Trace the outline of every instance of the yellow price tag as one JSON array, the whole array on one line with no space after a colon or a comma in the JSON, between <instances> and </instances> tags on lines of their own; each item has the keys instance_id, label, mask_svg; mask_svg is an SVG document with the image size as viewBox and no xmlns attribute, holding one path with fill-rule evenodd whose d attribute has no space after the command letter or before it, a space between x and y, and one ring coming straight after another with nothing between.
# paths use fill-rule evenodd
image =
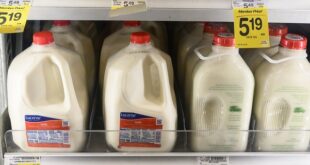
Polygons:
<instances>
[{"instance_id":1,"label":"yellow price tag","mask_svg":"<svg viewBox=\"0 0 310 165\"><path fill-rule=\"evenodd\" d=\"M268 11L266 7L260 7L248 8L236 7L238 8L234 8L234 31L236 42L236 47L241 48L258 48L269 47L270 45L269 38Z\"/></svg>"},{"instance_id":2,"label":"yellow price tag","mask_svg":"<svg viewBox=\"0 0 310 165\"><path fill-rule=\"evenodd\" d=\"M25 26L28 16L29 11L30 9L30 5L28 4L24 4L26 5L14 6L9 6L4 5L0 6L0 33L19 33L24 31Z\"/></svg>"}]
</instances>

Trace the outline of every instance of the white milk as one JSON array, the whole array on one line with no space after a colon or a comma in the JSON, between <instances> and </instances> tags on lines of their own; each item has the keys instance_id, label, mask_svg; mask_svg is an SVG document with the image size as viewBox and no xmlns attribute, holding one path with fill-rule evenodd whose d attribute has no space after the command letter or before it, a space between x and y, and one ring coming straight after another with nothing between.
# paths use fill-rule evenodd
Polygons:
<instances>
[{"instance_id":1,"label":"white milk","mask_svg":"<svg viewBox=\"0 0 310 165\"><path fill-rule=\"evenodd\" d=\"M270 46L272 47L268 48L256 49L249 49L245 50L242 57L248 65L250 69L251 69L253 73L257 68L264 60L261 56L260 54L264 53L270 57L274 56L278 51L281 38L281 36L285 35L288 31L288 27L286 25L280 24L270 24L269 26Z\"/></svg>"},{"instance_id":2,"label":"white milk","mask_svg":"<svg viewBox=\"0 0 310 165\"><path fill-rule=\"evenodd\" d=\"M191 76L195 66L200 60L196 54L195 51L196 49L200 49L206 54L211 51L212 44L214 35L215 34L222 32L226 32L228 31L227 26L223 24L213 23L206 23L204 27L204 32L202 40L197 44L191 47L191 48L185 57L185 61L183 65L183 73L179 75L182 75L181 79L182 78L183 78L181 82L183 82L184 98L185 108L187 112L189 108L190 93L191 93L192 80Z\"/></svg>"},{"instance_id":3,"label":"white milk","mask_svg":"<svg viewBox=\"0 0 310 165\"><path fill-rule=\"evenodd\" d=\"M104 114L106 131L107 129L106 138L107 144L118 151L168 151L172 150L176 140L177 118L176 102L173 85L173 73L171 60L168 55L153 47L150 41L150 35L145 32L138 32L131 35L131 44L118 52L109 59L105 73L104 92L104 98L103 105L105 108ZM112 130L122 130L119 132L108 132ZM147 139L149 141L142 142L143 139ZM138 136L133 135L138 133Z\"/></svg>"},{"instance_id":4,"label":"white milk","mask_svg":"<svg viewBox=\"0 0 310 165\"><path fill-rule=\"evenodd\" d=\"M124 24L123 28L117 31L106 38L102 46L100 59L99 80L99 84L102 90L104 77L107 62L109 57L110 57L117 52L128 45L130 42L130 34L134 32L136 32L145 31L141 28L140 24L142 24L138 21L125 21ZM156 47L161 47L157 38L153 36L152 37L152 41Z\"/></svg>"},{"instance_id":5,"label":"white milk","mask_svg":"<svg viewBox=\"0 0 310 165\"><path fill-rule=\"evenodd\" d=\"M10 65L8 73L8 108L12 126L12 130L26 130L26 132L22 131L13 131L13 140L19 147L25 151L33 152L48 151L80 151L84 146L84 142L86 138L85 134L81 132L74 132L74 130L86 130L88 103L86 73L85 68L79 55L74 52L55 45L53 38L52 33L48 32L39 32L34 34L34 44L17 56Z\"/></svg>"},{"instance_id":6,"label":"white milk","mask_svg":"<svg viewBox=\"0 0 310 165\"><path fill-rule=\"evenodd\" d=\"M202 39L203 35L204 27L204 23L196 23L192 24L186 24L182 30L180 30L179 37L179 39L177 49L177 77L179 81L180 86L183 87L183 82L184 68L184 64L186 60L186 56L187 54L190 50L192 46L196 44Z\"/></svg>"},{"instance_id":7,"label":"white milk","mask_svg":"<svg viewBox=\"0 0 310 165\"><path fill-rule=\"evenodd\" d=\"M82 60L85 65L86 69L88 84L88 91L91 96L91 94L94 88L95 82L95 57L94 50L91 39L87 37L79 32L70 27L70 21L54 21L53 24L52 28L49 30L54 33L53 34L55 39L56 44L77 52L81 57Z\"/></svg>"},{"instance_id":8,"label":"white milk","mask_svg":"<svg viewBox=\"0 0 310 165\"><path fill-rule=\"evenodd\" d=\"M306 58L307 56L306 52L307 40L305 37L292 34L288 34L281 39L281 47L278 53L272 57L272 60L266 61L258 67L255 72L256 86L254 106L254 112L256 120L256 130L274 130L267 133L257 133L255 139L255 148L259 151L306 151L308 147L310 136L310 132L302 132L302 130L310 130L310 65ZM284 130L289 132L279 132Z\"/></svg>"},{"instance_id":9,"label":"white milk","mask_svg":"<svg viewBox=\"0 0 310 165\"><path fill-rule=\"evenodd\" d=\"M190 129L198 131L190 135L190 143L193 151L228 151L245 151L247 146L248 132L239 130L248 130L250 122L252 103L254 88L254 78L250 70L239 54L238 49L234 47L234 38L232 33L219 33L219 35L214 38L214 43L211 53L200 50L203 60L197 64L192 74L193 81L190 104Z\"/></svg>"}]
</instances>

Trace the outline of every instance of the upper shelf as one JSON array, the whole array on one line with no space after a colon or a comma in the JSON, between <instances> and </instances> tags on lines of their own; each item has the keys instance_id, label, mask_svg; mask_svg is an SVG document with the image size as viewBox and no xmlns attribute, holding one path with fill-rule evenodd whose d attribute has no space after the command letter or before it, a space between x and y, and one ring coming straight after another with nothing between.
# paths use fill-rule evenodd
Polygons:
<instances>
[{"instance_id":1,"label":"upper shelf","mask_svg":"<svg viewBox=\"0 0 310 165\"><path fill-rule=\"evenodd\" d=\"M111 0L35 0L31 0L33 2L29 17L30 20L53 20L58 19L81 20L146 20L169 21L209 21L228 22L232 22L233 18L231 6L232 0L147 0L148 11L141 13L118 17L109 17L109 7L111 4ZM295 23L310 23L310 0L272 0L272 1L265 2L269 9L269 22Z\"/></svg>"}]
</instances>

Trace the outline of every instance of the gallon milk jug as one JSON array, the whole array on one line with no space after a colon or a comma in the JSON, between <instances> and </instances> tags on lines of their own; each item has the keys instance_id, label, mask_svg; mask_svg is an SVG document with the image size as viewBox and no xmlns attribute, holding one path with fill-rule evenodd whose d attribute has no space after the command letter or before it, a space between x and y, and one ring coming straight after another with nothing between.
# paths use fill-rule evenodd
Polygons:
<instances>
[{"instance_id":1,"label":"gallon milk jug","mask_svg":"<svg viewBox=\"0 0 310 165\"><path fill-rule=\"evenodd\" d=\"M55 39L56 44L77 52L81 57L86 68L86 71L88 83L88 91L91 96L94 87L95 79L95 58L94 49L92 43L92 42L89 38L70 27L70 21L54 21L53 24L52 28L49 30L54 33L53 34Z\"/></svg>"},{"instance_id":2,"label":"gallon milk jug","mask_svg":"<svg viewBox=\"0 0 310 165\"><path fill-rule=\"evenodd\" d=\"M170 151L172 150L176 140L177 118L176 102L174 93L173 82L173 75L172 64L169 56L152 46L150 35L145 32L137 32L131 34L130 45L118 52L109 59L105 73L104 90L104 98L105 116L104 114L106 130L107 130L106 137L107 144L117 151ZM112 130L119 130L119 132L108 132Z\"/></svg>"},{"instance_id":3,"label":"gallon milk jug","mask_svg":"<svg viewBox=\"0 0 310 165\"><path fill-rule=\"evenodd\" d=\"M207 54L211 52L211 49L214 35L221 32L227 32L228 30L226 25L225 24L217 23L206 23L204 27L204 32L202 40L197 44L193 46L185 57L185 62L183 68L182 73L180 73L182 79L184 92L184 97L185 109L189 109L190 92L191 90L192 82L192 78L191 78L193 70L195 66L200 60L198 56L196 55L196 51L194 50L200 50Z\"/></svg>"},{"instance_id":4,"label":"gallon milk jug","mask_svg":"<svg viewBox=\"0 0 310 165\"><path fill-rule=\"evenodd\" d=\"M117 31L109 36L105 39L101 50L99 76L99 83L102 90L105 71L105 70L108 58L117 52L121 49L127 46L130 42L130 34L134 32L138 32L143 31L141 27L141 23L138 21L125 21L124 24L123 28ZM155 46L160 47L158 39L156 37L152 36L152 42L153 42Z\"/></svg>"},{"instance_id":5,"label":"gallon milk jug","mask_svg":"<svg viewBox=\"0 0 310 165\"><path fill-rule=\"evenodd\" d=\"M152 34L157 37L159 41L163 47L163 50L165 50L167 49L168 41L167 30L165 24L161 22L149 21L143 21L141 26L146 31Z\"/></svg>"},{"instance_id":6,"label":"gallon milk jug","mask_svg":"<svg viewBox=\"0 0 310 165\"><path fill-rule=\"evenodd\" d=\"M248 65L250 69L251 69L253 73L259 65L264 61L264 58L261 57L262 52L270 57L271 57L277 53L279 49L280 39L281 41L281 36L282 36L288 33L288 28L286 25L280 24L270 24L269 26L270 46L272 47L268 48L256 49L249 49L245 50L244 55L243 53L243 58Z\"/></svg>"},{"instance_id":7,"label":"gallon milk jug","mask_svg":"<svg viewBox=\"0 0 310 165\"><path fill-rule=\"evenodd\" d=\"M9 68L8 75L8 103L9 113L13 130L26 130L24 131L13 131L13 140L19 147L25 151L31 152L50 151L54 152L69 151L78 151L83 148L86 137L84 133L74 131L77 130L86 130L88 103L86 73L85 68L79 55L72 51L55 45L53 41L53 36L51 32L36 32L33 37L33 44L14 59Z\"/></svg>"},{"instance_id":8,"label":"gallon milk jug","mask_svg":"<svg viewBox=\"0 0 310 165\"><path fill-rule=\"evenodd\" d=\"M183 86L182 81L183 81L182 77L185 59L187 54L192 46L196 44L202 39L204 28L204 23L196 23L192 24L189 24L185 25L183 29L180 32L180 37L179 39L177 49L178 47L177 54L177 74L179 82L181 87Z\"/></svg>"},{"instance_id":9,"label":"gallon milk jug","mask_svg":"<svg viewBox=\"0 0 310 165\"><path fill-rule=\"evenodd\" d=\"M305 37L294 34L286 34L281 40L279 51L277 54L272 57L264 56L267 61L263 62L257 69L255 72L256 84L254 106L254 112L256 120L256 130L270 130L266 132L257 132L255 139L255 148L259 151L305 151L307 150L310 138L310 133L302 130L310 130L310 65L306 58L307 56L306 52L307 40Z\"/></svg>"},{"instance_id":10,"label":"gallon milk jug","mask_svg":"<svg viewBox=\"0 0 310 165\"><path fill-rule=\"evenodd\" d=\"M238 48L235 48L235 41L232 33L219 33L214 39L211 53L202 51L200 51L200 57L202 61L197 64L192 74L193 83L190 104L190 129L198 131L192 133L190 137L190 142L192 150L201 152L206 151L245 151L247 146L248 132L240 130L248 130L250 122L252 103L254 88L254 78L250 70L239 54Z\"/></svg>"}]
</instances>

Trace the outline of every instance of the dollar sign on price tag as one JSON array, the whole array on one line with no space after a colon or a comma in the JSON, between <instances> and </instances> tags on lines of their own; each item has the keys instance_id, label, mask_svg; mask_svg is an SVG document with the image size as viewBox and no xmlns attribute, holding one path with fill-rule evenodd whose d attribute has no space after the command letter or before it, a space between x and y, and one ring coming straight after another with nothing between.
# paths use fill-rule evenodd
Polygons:
<instances>
[{"instance_id":1,"label":"dollar sign on price tag","mask_svg":"<svg viewBox=\"0 0 310 165\"><path fill-rule=\"evenodd\" d=\"M27 20L30 7L30 3L31 4L29 0L0 0L0 33L19 33L24 31L25 25Z\"/></svg>"},{"instance_id":2,"label":"dollar sign on price tag","mask_svg":"<svg viewBox=\"0 0 310 165\"><path fill-rule=\"evenodd\" d=\"M236 42L236 47L241 48L261 48L270 46L269 38L268 15L268 10L265 6L263 0L233 0L234 14L234 31Z\"/></svg>"},{"instance_id":3,"label":"dollar sign on price tag","mask_svg":"<svg viewBox=\"0 0 310 165\"><path fill-rule=\"evenodd\" d=\"M110 16L114 16L125 15L131 14L139 12L142 12L147 10L146 4L146 0L112 0L110 15Z\"/></svg>"}]
</instances>

